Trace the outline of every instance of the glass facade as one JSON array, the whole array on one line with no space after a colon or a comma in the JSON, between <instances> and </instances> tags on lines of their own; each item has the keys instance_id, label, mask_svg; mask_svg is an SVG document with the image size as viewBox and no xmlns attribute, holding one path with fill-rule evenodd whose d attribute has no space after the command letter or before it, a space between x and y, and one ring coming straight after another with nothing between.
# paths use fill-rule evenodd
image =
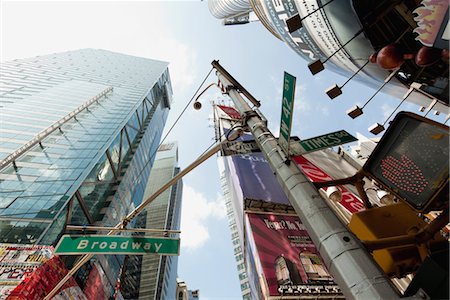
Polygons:
<instances>
[{"instance_id":1,"label":"glass facade","mask_svg":"<svg viewBox=\"0 0 450 300\"><path fill-rule=\"evenodd\" d=\"M0 243L14 243L55 245L67 225L90 225L113 226L142 201L147 182L170 106L172 92L167 63L100 50L85 49L2 63L2 76L0 80ZM108 293L113 292L124 257L118 256L98 256L76 276L83 287L83 272L89 274L88 269L95 265L107 279ZM70 258L65 263L70 265Z\"/></svg>"},{"instance_id":2,"label":"glass facade","mask_svg":"<svg viewBox=\"0 0 450 300\"><path fill-rule=\"evenodd\" d=\"M146 255L144 256L128 256L126 264L124 264L125 271L122 277L122 293L126 299L174 299L176 295L176 283L177 274L178 256L154 256ZM180 229L182 187L182 181L180 180L170 188L157 197L154 201L150 203L145 211L138 215L135 227L142 228L176 230ZM144 199L148 198L166 183L181 171L177 166L178 158L178 148L176 143L162 144L157 153L156 160L152 169L144 194ZM154 235L162 236L162 233L155 233ZM177 237L175 233L168 236Z\"/></svg>"}]
</instances>

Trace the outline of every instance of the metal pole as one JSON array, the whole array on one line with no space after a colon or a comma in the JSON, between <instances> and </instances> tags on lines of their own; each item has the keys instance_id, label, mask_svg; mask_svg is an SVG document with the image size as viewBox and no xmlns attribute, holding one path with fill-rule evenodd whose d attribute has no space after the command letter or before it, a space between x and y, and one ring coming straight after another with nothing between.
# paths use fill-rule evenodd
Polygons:
<instances>
[{"instance_id":1,"label":"metal pole","mask_svg":"<svg viewBox=\"0 0 450 300\"><path fill-rule=\"evenodd\" d=\"M134 210L129 214L119 223L112 229L106 235L111 235L119 231L123 228L136 216L145 209L145 207L153 201L157 197L161 194L167 189L181 179L185 175L212 156L218 151L219 151L223 142L217 144L212 148L201 156L200 157L170 180L156 192L145 200ZM80 258L80 259L75 265L55 287L51 291L43 300L48 300L52 298L59 290L81 267L83 265L92 258L93 254L86 254Z\"/></svg>"},{"instance_id":2,"label":"metal pole","mask_svg":"<svg viewBox=\"0 0 450 300\"><path fill-rule=\"evenodd\" d=\"M319 194L314 186L300 170L295 163L285 164L285 155L279 147L275 138L262 121L259 115L253 113L250 107L236 90L231 82L225 75L218 71L219 80L228 88L228 93L241 115L247 116L247 124L257 143L266 158L299 217L307 229L314 243L320 252L327 267L341 288L347 299L400 299L399 295L390 281L365 249L359 240L344 226ZM219 62L213 62L214 66Z\"/></svg>"},{"instance_id":3,"label":"metal pole","mask_svg":"<svg viewBox=\"0 0 450 300\"><path fill-rule=\"evenodd\" d=\"M85 226L71 225L66 225L66 230L90 231L100 231L115 230L119 230L117 229L112 227L92 226ZM121 227L120 231L127 232L142 232L147 233L145 232L152 233L181 233L181 231L179 230L156 229L154 229L140 228L122 229Z\"/></svg>"}]
</instances>

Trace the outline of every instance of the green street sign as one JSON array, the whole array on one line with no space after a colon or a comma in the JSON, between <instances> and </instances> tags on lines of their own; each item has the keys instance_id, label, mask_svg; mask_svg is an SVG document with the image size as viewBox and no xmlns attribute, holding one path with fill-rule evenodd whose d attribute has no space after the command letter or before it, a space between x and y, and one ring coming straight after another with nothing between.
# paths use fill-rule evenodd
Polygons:
<instances>
[{"instance_id":1,"label":"green street sign","mask_svg":"<svg viewBox=\"0 0 450 300\"><path fill-rule=\"evenodd\" d=\"M281 148L285 151L286 155L289 155L289 143L291 131L292 123L292 117L294 101L295 90L296 78L284 71L283 92L282 107L280 129L279 140L279 144Z\"/></svg>"},{"instance_id":2,"label":"green street sign","mask_svg":"<svg viewBox=\"0 0 450 300\"><path fill-rule=\"evenodd\" d=\"M55 249L56 254L70 255L91 254L131 254L136 255L154 253L152 254L169 255L179 255L180 239L130 236L93 235L63 235Z\"/></svg>"},{"instance_id":3,"label":"green street sign","mask_svg":"<svg viewBox=\"0 0 450 300\"><path fill-rule=\"evenodd\" d=\"M311 152L323 149L332 147L351 142L358 140L353 136L344 130L342 130L304 140L300 141L300 145L303 147L306 152Z\"/></svg>"}]
</instances>

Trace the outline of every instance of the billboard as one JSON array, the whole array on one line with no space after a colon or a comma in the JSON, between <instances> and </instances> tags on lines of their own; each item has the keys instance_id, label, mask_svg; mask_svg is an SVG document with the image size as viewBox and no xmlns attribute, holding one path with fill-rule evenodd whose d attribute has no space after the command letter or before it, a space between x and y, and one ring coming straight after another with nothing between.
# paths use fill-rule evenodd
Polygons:
<instances>
[{"instance_id":1,"label":"billboard","mask_svg":"<svg viewBox=\"0 0 450 300\"><path fill-rule=\"evenodd\" d=\"M244 199L249 200L257 200L276 204L291 205L287 197L282 189L273 172L262 153L250 153L252 154L230 156L235 170L235 175L242 191ZM294 156L292 159L312 182L321 182L333 180L327 173L302 156ZM342 200L338 203L350 213L354 213L362 210L365 208L361 199L350 191L344 186L338 186L342 193Z\"/></svg>"},{"instance_id":2,"label":"billboard","mask_svg":"<svg viewBox=\"0 0 450 300\"><path fill-rule=\"evenodd\" d=\"M254 153L252 154L231 156L232 162L236 171L236 175L240 185L244 199L258 200L277 204L290 205L290 203L265 158L262 153Z\"/></svg>"},{"instance_id":3,"label":"billboard","mask_svg":"<svg viewBox=\"0 0 450 300\"><path fill-rule=\"evenodd\" d=\"M0 244L0 299L41 299L51 291L52 289L68 272L63 263L57 256L54 256L53 247L51 246L28 245L22 244ZM53 299L86 299L83 293L73 278L71 278Z\"/></svg>"},{"instance_id":4,"label":"billboard","mask_svg":"<svg viewBox=\"0 0 450 300\"><path fill-rule=\"evenodd\" d=\"M233 107L226 106L220 105L216 105L224 112L225 112L227 116L233 119L240 119L241 117L240 113Z\"/></svg>"},{"instance_id":5,"label":"billboard","mask_svg":"<svg viewBox=\"0 0 450 300\"><path fill-rule=\"evenodd\" d=\"M431 0L422 0L419 7L414 10L412 14L415 14L414 20L416 21L418 26L412 31L417 34L416 40L429 47L434 47L444 49L449 49L449 2L445 0L439 0L435 1Z\"/></svg>"},{"instance_id":6,"label":"billboard","mask_svg":"<svg viewBox=\"0 0 450 300\"><path fill-rule=\"evenodd\" d=\"M110 298L106 295L111 295L113 291L111 286L109 284L106 279L106 275L103 270L100 264L96 261L91 264L91 268L85 285L83 291L88 299L106 299Z\"/></svg>"},{"instance_id":7,"label":"billboard","mask_svg":"<svg viewBox=\"0 0 450 300\"><path fill-rule=\"evenodd\" d=\"M298 217L293 215L256 213L246 213L246 220L247 233L255 248L251 254L255 261L256 269L260 274L261 291L265 298L271 297L295 295L309 297L327 295L343 299L340 289L325 266L321 257L304 226Z\"/></svg>"}]
</instances>

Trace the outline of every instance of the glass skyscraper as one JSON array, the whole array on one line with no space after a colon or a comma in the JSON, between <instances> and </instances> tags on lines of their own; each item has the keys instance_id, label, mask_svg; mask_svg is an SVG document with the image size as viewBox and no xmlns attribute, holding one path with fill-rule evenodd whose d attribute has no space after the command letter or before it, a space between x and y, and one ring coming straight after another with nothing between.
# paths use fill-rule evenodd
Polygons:
<instances>
[{"instance_id":1,"label":"glass skyscraper","mask_svg":"<svg viewBox=\"0 0 450 300\"><path fill-rule=\"evenodd\" d=\"M176 295L177 284L178 256L135 255L137 256L129 256L123 274L121 282L123 284L122 293L126 299L175 299ZM183 185L181 179L179 181L157 197L154 201L149 204L144 212L140 214L136 221L136 227L155 229L180 230L181 201ZM144 198L149 197L180 172L178 165L178 147L176 143L168 143L160 146L157 153L156 160L152 169L146 189Z\"/></svg>"},{"instance_id":2,"label":"glass skyscraper","mask_svg":"<svg viewBox=\"0 0 450 300\"><path fill-rule=\"evenodd\" d=\"M0 105L0 243L55 245L67 225L90 225L113 226L142 201L171 102L172 91L167 63L159 61L115 53L103 50L85 49L6 62L1 64ZM114 292L124 258L120 256L97 256L95 261L98 272L104 276L105 297L111 296ZM81 269L77 278L79 283L88 277L92 265Z\"/></svg>"}]
</instances>

